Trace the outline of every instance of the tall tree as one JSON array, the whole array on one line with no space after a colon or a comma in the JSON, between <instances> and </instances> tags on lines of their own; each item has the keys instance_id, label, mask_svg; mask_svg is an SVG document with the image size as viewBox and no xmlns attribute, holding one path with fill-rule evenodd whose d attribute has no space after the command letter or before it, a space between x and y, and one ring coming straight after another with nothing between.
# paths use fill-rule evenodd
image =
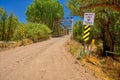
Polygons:
<instances>
[{"instance_id":1,"label":"tall tree","mask_svg":"<svg viewBox=\"0 0 120 80\"><path fill-rule=\"evenodd\" d=\"M2 22L3 24L2 17L4 12L5 12L3 8L0 7L0 33L1 37L0 38L1 40L3 36L2 35L3 34L2 31Z\"/></svg>"},{"instance_id":2,"label":"tall tree","mask_svg":"<svg viewBox=\"0 0 120 80\"><path fill-rule=\"evenodd\" d=\"M6 21L8 16L6 12L3 12L2 17L1 15L2 27L2 40L5 40L5 33Z\"/></svg>"},{"instance_id":3,"label":"tall tree","mask_svg":"<svg viewBox=\"0 0 120 80\"><path fill-rule=\"evenodd\" d=\"M28 7L26 12L27 18L27 19L29 22L42 23L47 24L50 28L51 30L53 27L53 25L56 19L57 20L63 18L64 15L64 11L62 5L57 1L59 0L34 0L34 2L30 5Z\"/></svg>"},{"instance_id":4,"label":"tall tree","mask_svg":"<svg viewBox=\"0 0 120 80\"><path fill-rule=\"evenodd\" d=\"M4 9L2 8L0 8L0 34L2 37L1 36L0 40L10 40L11 39L15 29L17 27L18 23L18 18L15 16L14 15L12 12L9 17L8 15Z\"/></svg>"},{"instance_id":5,"label":"tall tree","mask_svg":"<svg viewBox=\"0 0 120 80\"><path fill-rule=\"evenodd\" d=\"M18 24L18 18L15 16L14 15L12 12L8 18L7 33L7 40L10 40L12 38L14 31Z\"/></svg>"},{"instance_id":6,"label":"tall tree","mask_svg":"<svg viewBox=\"0 0 120 80\"><path fill-rule=\"evenodd\" d=\"M114 42L115 42L112 33L113 35L113 31L112 29L115 24L116 26L116 22L120 21L118 20L120 19L117 19L115 15L118 15L119 18L120 6L119 0L83 0L85 1L81 0L77 0L71 1L73 0L68 0L68 6L71 11L72 11L73 15L75 14L76 15L83 16L84 12L94 12L96 13L95 24L96 27L100 27L99 28L101 31L101 39L103 42L103 47L104 53L106 50L113 51L114 51ZM73 11L77 10L77 13ZM113 20L114 18L114 22Z\"/></svg>"}]
</instances>

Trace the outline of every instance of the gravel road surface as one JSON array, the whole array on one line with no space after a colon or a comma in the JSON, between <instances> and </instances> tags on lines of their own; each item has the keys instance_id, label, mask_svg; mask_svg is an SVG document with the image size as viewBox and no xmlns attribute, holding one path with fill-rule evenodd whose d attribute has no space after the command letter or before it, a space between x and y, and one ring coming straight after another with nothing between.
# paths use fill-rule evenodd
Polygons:
<instances>
[{"instance_id":1,"label":"gravel road surface","mask_svg":"<svg viewBox=\"0 0 120 80\"><path fill-rule=\"evenodd\" d=\"M81 64L76 64L75 61L76 61L72 56L70 53L69 54L65 48L65 43L69 38L69 36L65 36L65 37L56 38L52 38L46 41L41 42L30 45L18 47L16 48L3 51L0 52L0 80L98 80L95 76L87 71Z\"/></svg>"}]
</instances>

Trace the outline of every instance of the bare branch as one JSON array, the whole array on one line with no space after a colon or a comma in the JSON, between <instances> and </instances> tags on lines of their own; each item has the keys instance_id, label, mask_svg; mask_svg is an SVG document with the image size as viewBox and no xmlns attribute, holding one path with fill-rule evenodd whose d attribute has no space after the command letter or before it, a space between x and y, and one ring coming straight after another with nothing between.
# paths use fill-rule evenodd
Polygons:
<instances>
[{"instance_id":1,"label":"bare branch","mask_svg":"<svg viewBox=\"0 0 120 80\"><path fill-rule=\"evenodd\" d=\"M80 6L80 10L91 9L99 7L108 7L118 11L119 13L120 11L120 5L119 7L116 3L116 0L115 1L115 3L113 4L106 3L94 4L95 5L91 4L87 6L81 7Z\"/></svg>"}]
</instances>

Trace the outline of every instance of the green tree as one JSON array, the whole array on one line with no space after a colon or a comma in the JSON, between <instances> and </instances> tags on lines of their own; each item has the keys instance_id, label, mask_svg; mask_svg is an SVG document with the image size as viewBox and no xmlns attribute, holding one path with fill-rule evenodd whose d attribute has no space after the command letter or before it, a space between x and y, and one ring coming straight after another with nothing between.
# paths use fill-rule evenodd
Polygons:
<instances>
[{"instance_id":1,"label":"green tree","mask_svg":"<svg viewBox=\"0 0 120 80\"><path fill-rule=\"evenodd\" d=\"M12 12L8 18L7 33L7 40L10 40L12 38L14 31L18 24L18 18L15 16L14 15Z\"/></svg>"},{"instance_id":2,"label":"green tree","mask_svg":"<svg viewBox=\"0 0 120 80\"><path fill-rule=\"evenodd\" d=\"M96 28L92 28L97 32L94 32L100 35L95 37L98 39L97 37L103 41L103 47L104 53L106 50L113 51L114 51L114 43L115 41L113 35L114 37L113 33L115 29L112 28L115 27L120 26L115 22L119 22L119 18L118 20L117 16L119 17L120 4L119 4L118 0L84 0L86 1L81 0L77 0L71 1L73 0L68 0L68 6L71 11L72 11L73 15L83 16L84 12L94 12L96 13L95 24L94 26L98 27L95 29ZM76 9L78 13L74 12ZM100 31L100 32L98 31L99 29ZM116 25L118 26L115 26Z\"/></svg>"},{"instance_id":3,"label":"green tree","mask_svg":"<svg viewBox=\"0 0 120 80\"><path fill-rule=\"evenodd\" d=\"M83 29L82 21L78 21L74 24L73 31L73 38L78 41L81 42L83 42L82 36L83 38L83 33L84 27Z\"/></svg>"},{"instance_id":4,"label":"green tree","mask_svg":"<svg viewBox=\"0 0 120 80\"><path fill-rule=\"evenodd\" d=\"M6 12L3 12L2 17L1 15L1 19L2 25L1 23L2 27L2 40L5 40L5 33L6 21L8 16Z\"/></svg>"},{"instance_id":5,"label":"green tree","mask_svg":"<svg viewBox=\"0 0 120 80\"><path fill-rule=\"evenodd\" d=\"M51 30L48 28L49 27L43 24L32 23L28 23L24 25L25 32L24 30L25 34L26 35L23 37L27 38L31 39L32 41L36 42L47 39L50 37ZM23 35L21 35L20 30L20 26L16 28L13 36L13 40L20 40Z\"/></svg>"},{"instance_id":6,"label":"green tree","mask_svg":"<svg viewBox=\"0 0 120 80\"><path fill-rule=\"evenodd\" d=\"M0 8L0 34L2 37L1 36L0 40L10 40L11 39L14 32L14 29L17 27L18 23L18 18L15 16L14 15L12 12L9 17L8 15L4 9L2 8Z\"/></svg>"},{"instance_id":7,"label":"green tree","mask_svg":"<svg viewBox=\"0 0 120 80\"><path fill-rule=\"evenodd\" d=\"M3 21L2 20L4 12L5 12L3 8L0 7L0 33L1 37L0 38L1 40L3 36L2 35L3 34L2 31Z\"/></svg>"},{"instance_id":8,"label":"green tree","mask_svg":"<svg viewBox=\"0 0 120 80\"><path fill-rule=\"evenodd\" d=\"M56 20L63 18L64 14L64 11L62 5L57 1L59 0L34 0L34 2L30 5L28 7L26 13L28 22L40 23L47 24L45 25L49 26L50 29L53 29L54 26L52 25L54 25Z\"/></svg>"}]
</instances>

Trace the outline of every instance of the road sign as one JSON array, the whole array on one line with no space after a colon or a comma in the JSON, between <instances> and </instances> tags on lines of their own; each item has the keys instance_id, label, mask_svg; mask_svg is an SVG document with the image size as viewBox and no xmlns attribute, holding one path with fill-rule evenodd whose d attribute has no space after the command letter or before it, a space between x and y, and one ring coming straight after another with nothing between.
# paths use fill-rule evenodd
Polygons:
<instances>
[{"instance_id":1,"label":"road sign","mask_svg":"<svg viewBox=\"0 0 120 80\"><path fill-rule=\"evenodd\" d=\"M24 26L21 26L20 29L20 33L22 37L24 34Z\"/></svg>"},{"instance_id":2,"label":"road sign","mask_svg":"<svg viewBox=\"0 0 120 80\"><path fill-rule=\"evenodd\" d=\"M90 31L91 27L88 25L87 24L84 28L84 32L83 39L84 41L88 41L89 39Z\"/></svg>"},{"instance_id":3,"label":"road sign","mask_svg":"<svg viewBox=\"0 0 120 80\"><path fill-rule=\"evenodd\" d=\"M84 17L83 25L93 25L94 23L94 21L95 13L86 13L85 12Z\"/></svg>"}]
</instances>

